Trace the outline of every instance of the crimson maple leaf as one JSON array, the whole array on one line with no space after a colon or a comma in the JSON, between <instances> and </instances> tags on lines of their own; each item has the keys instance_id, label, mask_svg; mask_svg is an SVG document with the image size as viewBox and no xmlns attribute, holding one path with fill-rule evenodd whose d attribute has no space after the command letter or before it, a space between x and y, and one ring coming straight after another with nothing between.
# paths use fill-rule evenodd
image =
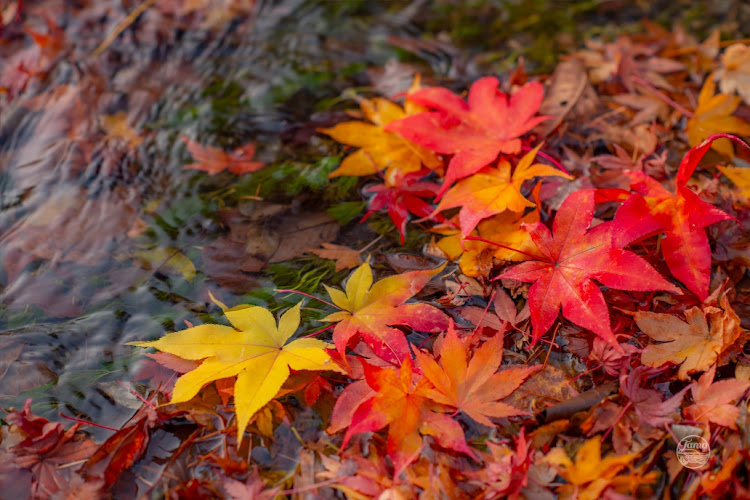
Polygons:
<instances>
[{"instance_id":1,"label":"crimson maple leaf","mask_svg":"<svg viewBox=\"0 0 750 500\"><path fill-rule=\"evenodd\" d=\"M667 290L680 293L678 289L668 282L644 260L635 254L612 246L612 223L604 223L588 230L592 220L595 203L595 190L582 190L573 193L563 202L553 224L553 234L541 223L527 224L526 228L541 254L534 260L519 264L496 278L508 278L526 282L533 282L528 294L534 344L552 326L562 305L562 315L576 324L597 334L620 353L621 349L611 330L608 309L602 293L593 280L615 289L636 291Z\"/></svg>"},{"instance_id":2,"label":"crimson maple leaf","mask_svg":"<svg viewBox=\"0 0 750 500\"><path fill-rule=\"evenodd\" d=\"M408 95L413 103L435 109L388 123L385 130L394 132L407 139L440 154L452 154L444 184L439 192L440 196L457 180L471 175L495 160L499 153L516 154L521 150L520 137L550 116L536 116L543 98L543 86L537 82L527 83L509 98L506 94L497 90L498 80L494 77L485 77L478 80L471 86L468 96L468 102L445 88L435 87L424 89Z\"/></svg>"},{"instance_id":3,"label":"crimson maple leaf","mask_svg":"<svg viewBox=\"0 0 750 500\"><path fill-rule=\"evenodd\" d=\"M635 192L618 210L613 221L615 245L621 248L638 239L657 232L667 233L661 241L662 254L672 274L703 301L708 297L711 260L711 251L704 227L733 217L704 201L686 185L700 161L715 140L726 137L747 147L741 140L728 134L715 134L688 152L681 162L676 176L676 193L672 193L663 187L660 182L640 171L626 172L632 181L631 187Z\"/></svg>"},{"instance_id":4,"label":"crimson maple leaf","mask_svg":"<svg viewBox=\"0 0 750 500\"><path fill-rule=\"evenodd\" d=\"M419 180L429 172L425 170L406 174L395 175L393 184L388 182L365 189L365 193L375 193L369 202L368 211L360 222L364 222L374 213L387 208L388 214L398 230L401 244L404 244L406 228L410 213L421 218L430 216L433 211L433 207L421 198L435 197L439 189L438 184ZM436 220L443 221L444 217L438 215Z\"/></svg>"},{"instance_id":5,"label":"crimson maple leaf","mask_svg":"<svg viewBox=\"0 0 750 500\"><path fill-rule=\"evenodd\" d=\"M252 172L260 169L266 166L264 163L252 161L256 147L255 143L246 144L237 148L230 152L211 146L204 146L192 140L185 136L179 136L187 146L188 150L196 161L196 163L185 165L183 169L191 169L204 171L211 175L219 173L226 170L238 175Z\"/></svg>"},{"instance_id":6,"label":"crimson maple leaf","mask_svg":"<svg viewBox=\"0 0 750 500\"><path fill-rule=\"evenodd\" d=\"M7 455L3 459L11 459L16 466L30 470L33 476L30 495L34 498L47 498L59 492L70 479L69 465L88 458L96 449L95 443L77 430L82 424L78 423L65 430L61 424L52 422L31 412L31 399L27 399L22 410L8 413L5 417L6 421L17 426L26 438L9 448L12 458Z\"/></svg>"}]
</instances>

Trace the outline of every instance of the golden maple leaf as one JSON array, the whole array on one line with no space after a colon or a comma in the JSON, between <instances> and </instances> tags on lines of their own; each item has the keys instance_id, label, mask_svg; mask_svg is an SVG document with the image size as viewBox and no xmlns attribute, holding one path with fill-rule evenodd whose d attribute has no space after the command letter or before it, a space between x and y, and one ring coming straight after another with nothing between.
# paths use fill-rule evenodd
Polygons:
<instances>
[{"instance_id":1,"label":"golden maple leaf","mask_svg":"<svg viewBox=\"0 0 750 500\"><path fill-rule=\"evenodd\" d=\"M374 174L379 171L386 170L386 181L393 182L399 175L421 170L423 165L432 170L438 168L442 162L436 154L405 139L393 132L386 131L384 127L394 121L423 111L425 109L411 103L407 100L404 108L384 98L375 98L371 99L359 99L360 107L365 117L370 123L363 121L348 121L320 131L330 136L340 143L360 148L345 158L337 169L329 174L330 178L344 175L353 176L362 176ZM409 92L419 90L419 81L418 76Z\"/></svg>"},{"instance_id":2,"label":"golden maple leaf","mask_svg":"<svg viewBox=\"0 0 750 500\"><path fill-rule=\"evenodd\" d=\"M151 347L186 359L203 361L197 368L181 376L176 382L170 403L179 403L189 401L208 383L221 379L238 376L234 387L235 409L237 416L238 438L240 443L251 417L266 404L271 401L289 376L290 370L343 371L331 359L326 350L330 345L318 339L303 338L287 343L300 324L300 304L288 310L279 320L278 327L272 313L263 307L243 305L228 309L218 302L233 327L214 324L204 324L166 335L155 341L127 343L139 347Z\"/></svg>"},{"instance_id":3,"label":"golden maple leaf","mask_svg":"<svg viewBox=\"0 0 750 500\"><path fill-rule=\"evenodd\" d=\"M435 211L440 211L456 207L462 207L458 217L463 236L468 236L481 220L508 210L519 213L535 205L521 194L520 190L524 182L535 177L557 176L572 180L571 176L553 167L539 163L533 164L534 159L541 146L541 144L521 158L511 176L511 164L506 160L501 160L496 167L487 167L465 179L460 181L446 193Z\"/></svg>"},{"instance_id":4,"label":"golden maple leaf","mask_svg":"<svg viewBox=\"0 0 750 500\"><path fill-rule=\"evenodd\" d=\"M742 101L740 97L724 94L716 94L716 86L713 76L709 74L699 95L698 103L693 117L689 119L686 130L691 147L697 146L710 136L719 133L726 133L740 135L750 135L750 123L738 117L732 115ZM728 157L733 157L734 153L730 141L721 138L712 144L712 148L718 152Z\"/></svg>"},{"instance_id":5,"label":"golden maple leaf","mask_svg":"<svg viewBox=\"0 0 750 500\"><path fill-rule=\"evenodd\" d=\"M717 168L727 176L740 190L741 196L750 197L750 168L717 166Z\"/></svg>"},{"instance_id":6,"label":"golden maple leaf","mask_svg":"<svg viewBox=\"0 0 750 500\"><path fill-rule=\"evenodd\" d=\"M601 447L601 436L596 436L583 444L578 450L575 457L575 462L571 460L563 449L559 447L555 448L542 459L557 469L561 476L571 483L558 488L561 498L576 498L580 500L597 500L606 487L610 485L617 474L621 470L637 457L637 454L627 454L602 458Z\"/></svg>"}]
</instances>

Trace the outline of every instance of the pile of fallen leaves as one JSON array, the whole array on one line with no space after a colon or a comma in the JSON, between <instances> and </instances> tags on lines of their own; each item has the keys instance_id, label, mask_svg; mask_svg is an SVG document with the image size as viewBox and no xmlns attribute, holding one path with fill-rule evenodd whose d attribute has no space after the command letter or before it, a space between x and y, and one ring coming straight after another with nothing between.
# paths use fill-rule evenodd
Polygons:
<instances>
[{"instance_id":1,"label":"pile of fallen leaves","mask_svg":"<svg viewBox=\"0 0 750 500\"><path fill-rule=\"evenodd\" d=\"M750 441L750 358L743 350L750 325L749 239L750 153L744 142L750 132L750 45L721 42L717 32L701 44L680 30L668 32L649 25L649 32L608 42L591 41L585 50L567 56L552 75L528 76L521 66L507 78L481 77L463 95L418 80L399 96L359 96L354 118L318 131L346 146L348 155L331 176L369 176L368 214L386 211L402 244L408 231L429 232L432 238L406 270L389 271L381 257L330 244L314 252L352 270L342 289L326 286L276 317L267 308L251 305L228 306L211 297L226 317L226 324L201 324L132 345L155 348L139 374L150 390L142 410L101 445L88 440L79 422L67 429L32 414L29 405L4 417L0 479L3 492L28 492L39 498L93 498L113 491L120 495L161 494L168 498L263 498L343 495L349 498L511 498L747 497ZM251 144L229 152L182 138L196 162L185 168L242 175L261 169ZM709 444L702 464L680 462L685 439ZM302 321L302 310L312 304L328 309L326 318Z\"/></svg>"}]
</instances>

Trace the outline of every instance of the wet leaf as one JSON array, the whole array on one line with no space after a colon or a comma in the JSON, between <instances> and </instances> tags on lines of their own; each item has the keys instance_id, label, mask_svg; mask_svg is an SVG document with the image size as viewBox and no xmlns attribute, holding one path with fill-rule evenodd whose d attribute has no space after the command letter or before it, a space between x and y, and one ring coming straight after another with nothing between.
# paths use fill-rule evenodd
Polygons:
<instances>
[{"instance_id":1,"label":"wet leaf","mask_svg":"<svg viewBox=\"0 0 750 500\"><path fill-rule=\"evenodd\" d=\"M336 264L335 270L338 271L346 269L351 269L357 267L363 263L361 256L359 251L349 248L345 246L328 243L323 243L321 249L310 249L309 252L325 259L334 260Z\"/></svg>"},{"instance_id":2,"label":"wet leaf","mask_svg":"<svg viewBox=\"0 0 750 500\"><path fill-rule=\"evenodd\" d=\"M184 169L189 169L203 171L211 175L217 174L226 170L232 173L239 175L245 174L259 170L267 166L263 163L252 160L255 155L256 144L252 143L241 146L228 153L221 149L211 146L203 146L197 142L185 136L179 136L186 145L190 153L196 162L184 166Z\"/></svg>"},{"instance_id":3,"label":"wet leaf","mask_svg":"<svg viewBox=\"0 0 750 500\"><path fill-rule=\"evenodd\" d=\"M730 429L737 429L736 423L741 410L733 404L741 396L750 388L750 382L736 379L736 378L714 381L717 366L713 366L690 385L694 403L683 410L685 417L693 421L705 424L711 422Z\"/></svg>"}]
</instances>

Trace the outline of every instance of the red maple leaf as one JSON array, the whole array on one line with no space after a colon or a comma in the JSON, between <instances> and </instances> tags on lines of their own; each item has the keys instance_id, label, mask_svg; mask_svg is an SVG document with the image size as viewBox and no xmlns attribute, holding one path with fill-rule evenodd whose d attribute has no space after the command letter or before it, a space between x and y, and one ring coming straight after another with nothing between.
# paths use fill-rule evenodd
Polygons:
<instances>
[{"instance_id":1,"label":"red maple leaf","mask_svg":"<svg viewBox=\"0 0 750 500\"><path fill-rule=\"evenodd\" d=\"M595 193L592 189L573 192L562 204L553 223L553 234L541 223L530 224L525 226L541 254L533 260L519 264L498 277L533 283L529 291L529 302L534 344L552 326L562 305L562 315L579 326L589 329L606 341L617 351L622 351L611 330L607 304L595 280L611 288L636 291L667 290L679 293L678 289L668 282L642 258L631 252L614 247L612 243L612 223L604 223L588 230L592 220L595 203Z\"/></svg>"},{"instance_id":2,"label":"red maple leaf","mask_svg":"<svg viewBox=\"0 0 750 500\"><path fill-rule=\"evenodd\" d=\"M715 134L688 152L681 162L676 176L676 193L672 193L663 187L660 182L640 171L626 172L632 181L631 188L635 191L618 210L613 221L614 244L621 248L638 239L659 232L667 233L661 241L662 254L672 274L703 301L708 297L711 260L711 251L704 227L733 217L701 199L686 186L701 159L716 139L727 138L747 147L741 140L728 134Z\"/></svg>"},{"instance_id":3,"label":"red maple leaf","mask_svg":"<svg viewBox=\"0 0 750 500\"><path fill-rule=\"evenodd\" d=\"M222 149L210 146L204 146L192 140L185 136L179 136L187 146L188 150L196 161L196 163L185 165L183 169L191 169L204 171L211 175L219 173L226 170L238 175L244 174L256 171L266 166L266 165L260 162L252 161L256 147L255 143L246 144L237 148L230 152L226 152Z\"/></svg>"},{"instance_id":4,"label":"red maple leaf","mask_svg":"<svg viewBox=\"0 0 750 500\"><path fill-rule=\"evenodd\" d=\"M31 413L31 399L26 399L23 410L9 413L5 418L6 421L17 426L26 437L10 449L14 465L32 472L31 495L35 498L47 498L61 490L70 478L70 471L67 466L80 460L87 459L96 450L96 445L83 434L78 432L80 422L65 430L61 423L54 423Z\"/></svg>"},{"instance_id":5,"label":"red maple leaf","mask_svg":"<svg viewBox=\"0 0 750 500\"><path fill-rule=\"evenodd\" d=\"M494 161L499 153L516 154L521 151L521 142L519 138L549 116L533 116L538 112L543 96L543 86L537 82L527 83L509 98L506 94L497 90L498 80L494 77L485 77L478 80L471 86L467 102L447 89L439 87L427 88L409 95L410 101L435 110L414 115L389 123L384 129L394 132L415 143L441 154L452 154L444 184L439 192L440 197L456 180L469 176Z\"/></svg>"},{"instance_id":6,"label":"red maple leaf","mask_svg":"<svg viewBox=\"0 0 750 500\"><path fill-rule=\"evenodd\" d=\"M432 215L433 207L421 198L435 197L440 188L437 184L419 180L429 172L425 170L397 176L393 184L386 183L367 188L363 192L376 194L369 200L368 211L360 222L364 222L374 213L387 208L388 214L398 230L401 244L404 244L406 228L410 213L422 218ZM438 215L438 221L444 221L443 217Z\"/></svg>"}]
</instances>

